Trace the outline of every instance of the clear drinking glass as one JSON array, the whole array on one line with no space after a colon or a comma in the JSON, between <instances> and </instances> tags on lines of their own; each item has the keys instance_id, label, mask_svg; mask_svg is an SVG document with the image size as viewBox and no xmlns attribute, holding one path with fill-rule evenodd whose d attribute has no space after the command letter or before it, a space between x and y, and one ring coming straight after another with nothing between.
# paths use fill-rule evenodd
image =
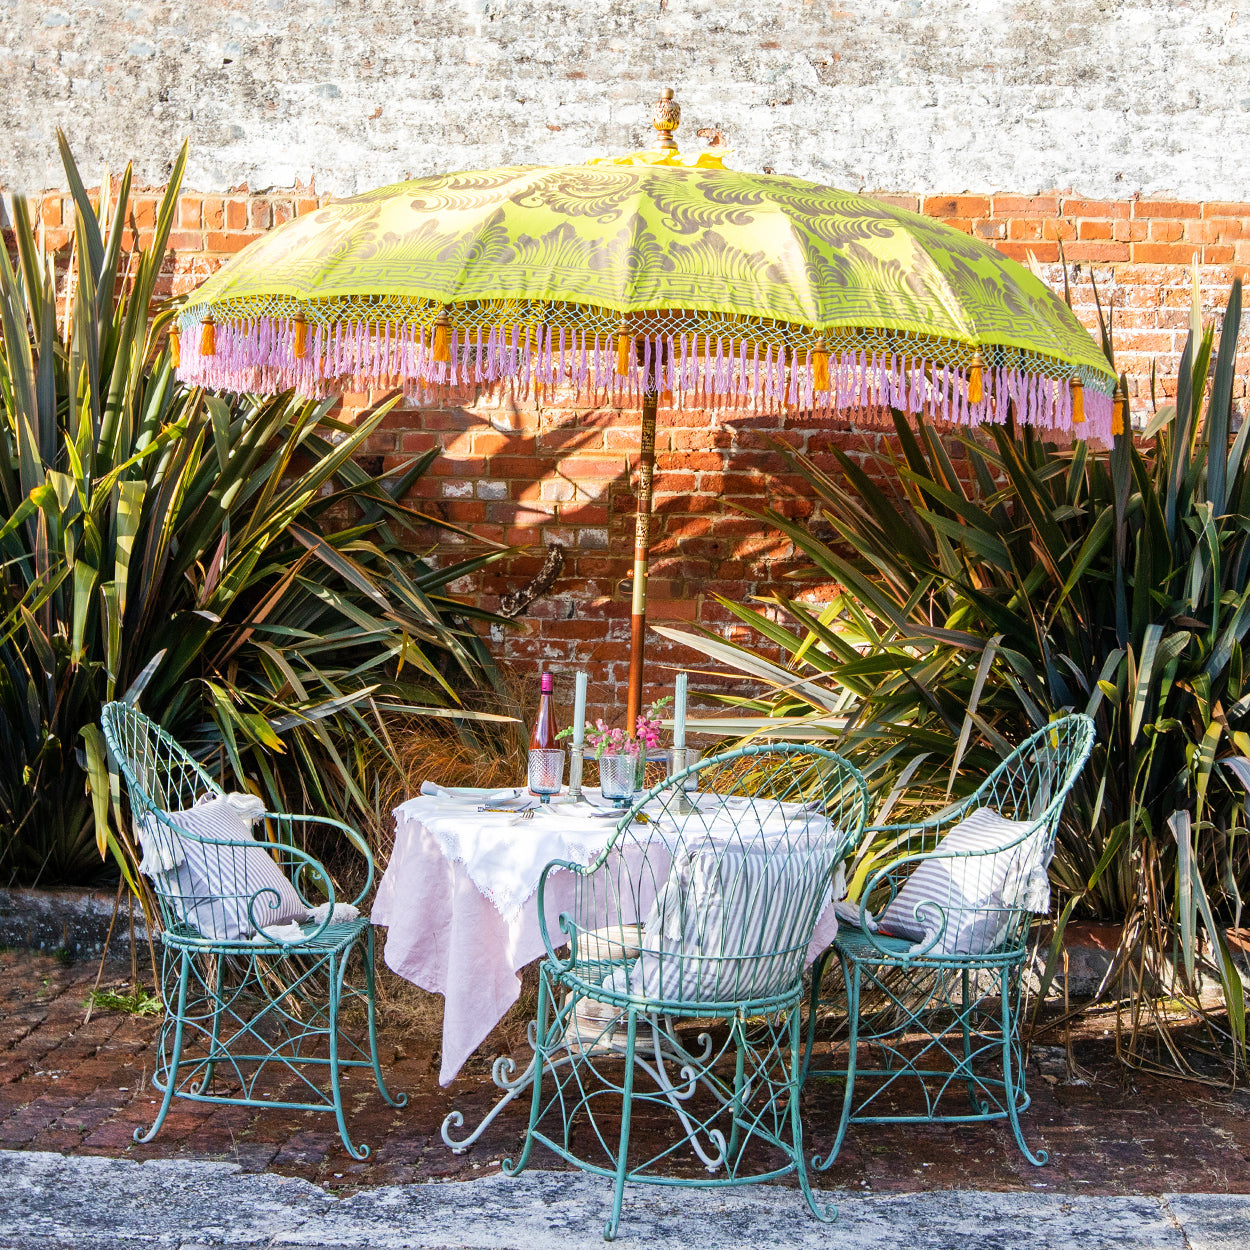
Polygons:
<instances>
[{"instance_id":1,"label":"clear drinking glass","mask_svg":"<svg viewBox=\"0 0 1250 1250\"><path fill-rule=\"evenodd\" d=\"M529 789L540 797L541 803L548 804L551 796L559 793L563 783L565 752L563 748L549 749L531 748L528 757L528 779Z\"/></svg>"}]
</instances>

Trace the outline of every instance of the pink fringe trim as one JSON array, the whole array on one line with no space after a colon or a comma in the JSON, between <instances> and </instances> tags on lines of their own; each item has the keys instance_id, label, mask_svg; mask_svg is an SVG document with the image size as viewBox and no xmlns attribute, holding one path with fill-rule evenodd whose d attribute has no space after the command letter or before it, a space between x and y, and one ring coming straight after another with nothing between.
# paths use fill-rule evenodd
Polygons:
<instances>
[{"instance_id":1,"label":"pink fringe trim","mask_svg":"<svg viewBox=\"0 0 1250 1250\"><path fill-rule=\"evenodd\" d=\"M841 410L890 406L911 414L926 410L941 422L958 426L1006 422L1010 410L1016 421L1056 431L1065 436L1110 445L1113 396L1087 384L1084 389L1085 423L1073 426L1071 392L1068 381L999 366L982 370L983 399L970 404L964 370L885 353L845 352L828 358L829 389L817 391L811 352L789 358L784 349L704 338L701 344L689 335L645 339L641 355L631 354L625 377L617 374L616 338L546 326L451 332L449 362L434 361L432 330L407 325L347 323L309 325L304 357L295 357L296 326L292 320L263 318L217 322L214 356L200 355L200 325L183 327L180 380L211 389L264 392L288 389L317 400L346 391L402 389L411 399L430 404L451 389L511 382L522 393L563 390L591 403L637 401L648 389L670 396L674 406L688 403L810 410L818 416Z\"/></svg>"}]
</instances>

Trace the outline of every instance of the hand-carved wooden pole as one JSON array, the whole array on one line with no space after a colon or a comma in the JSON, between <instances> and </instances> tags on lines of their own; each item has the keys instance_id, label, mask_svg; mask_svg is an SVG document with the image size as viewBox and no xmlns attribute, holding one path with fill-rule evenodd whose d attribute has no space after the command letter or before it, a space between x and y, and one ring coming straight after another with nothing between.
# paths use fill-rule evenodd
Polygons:
<instances>
[{"instance_id":1,"label":"hand-carved wooden pole","mask_svg":"<svg viewBox=\"0 0 1250 1250\"><path fill-rule=\"evenodd\" d=\"M642 697L650 520L651 516L658 394L653 372L646 379L642 403L642 424L637 501L631 616L631 640L626 729L628 735L633 736L642 704Z\"/></svg>"},{"instance_id":2,"label":"hand-carved wooden pole","mask_svg":"<svg viewBox=\"0 0 1250 1250\"><path fill-rule=\"evenodd\" d=\"M664 374L661 340L657 333L654 343L651 366L644 369L641 445L640 452L631 615L631 642L627 708L627 734L633 737L642 703L648 560L655 451L656 420L661 378ZM681 107L676 103L672 88L665 88L652 110L652 123L657 135L653 147L662 154L675 153L679 148L673 134L680 125ZM640 364L645 360L643 342L636 339L635 346Z\"/></svg>"}]
</instances>

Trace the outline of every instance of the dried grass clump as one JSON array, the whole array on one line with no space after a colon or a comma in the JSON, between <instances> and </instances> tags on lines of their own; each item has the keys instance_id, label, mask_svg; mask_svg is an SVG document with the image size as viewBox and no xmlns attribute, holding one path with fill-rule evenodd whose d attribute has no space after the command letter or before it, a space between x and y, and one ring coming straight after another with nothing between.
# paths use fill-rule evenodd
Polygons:
<instances>
[{"instance_id":1,"label":"dried grass clump","mask_svg":"<svg viewBox=\"0 0 1250 1250\"><path fill-rule=\"evenodd\" d=\"M373 796L373 814L365 833L381 875L389 861L394 845L394 809L417 792L425 780L448 786L504 787L524 781L529 724L538 699L538 678L520 678L508 672L499 695L475 699L476 709L518 717L518 724L483 727L467 723L462 730L449 722L416 716L390 715L385 723L393 755L378 751L371 761L368 784ZM443 1014L443 996L422 990L387 970L380 959L377 974L377 1001L385 1022L412 1035L419 1045L433 1053L439 1048ZM509 1038L518 1030L507 1023L523 1008L532 1016L534 1006L523 999L500 1026ZM500 1038L493 1034L482 1050L498 1047ZM524 1041L523 1021L518 1036Z\"/></svg>"},{"instance_id":2,"label":"dried grass clump","mask_svg":"<svg viewBox=\"0 0 1250 1250\"><path fill-rule=\"evenodd\" d=\"M417 793L423 780L446 786L502 787L522 783L525 777L528 726L537 703L538 685L537 678L522 678L509 672L503 675L501 692L489 696L481 695L474 700L475 709L518 718L515 725L486 725L466 721L461 729L452 722L396 713L386 718L386 731L393 750L393 759L379 751L372 761L373 819L366 834L380 869L388 862L394 839L393 809Z\"/></svg>"}]
</instances>

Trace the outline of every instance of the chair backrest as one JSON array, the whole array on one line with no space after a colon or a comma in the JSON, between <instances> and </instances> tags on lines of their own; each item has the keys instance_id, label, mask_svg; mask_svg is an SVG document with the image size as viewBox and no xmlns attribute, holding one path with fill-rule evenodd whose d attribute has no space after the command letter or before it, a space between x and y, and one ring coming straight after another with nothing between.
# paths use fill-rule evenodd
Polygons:
<instances>
[{"instance_id":1,"label":"chair backrest","mask_svg":"<svg viewBox=\"0 0 1250 1250\"><path fill-rule=\"evenodd\" d=\"M105 705L101 718L105 741L127 789L134 835L142 854L142 866L156 896L165 933L207 940L238 940L258 927L282 923L307 913L307 905L289 879L290 870L309 858L296 850L279 851L280 863L252 836L249 820L232 807L220 785L155 722L128 704L115 702Z\"/></svg>"},{"instance_id":2,"label":"chair backrest","mask_svg":"<svg viewBox=\"0 0 1250 1250\"><path fill-rule=\"evenodd\" d=\"M574 904L560 920L570 946L567 973L585 984L665 1002L671 1009L695 1011L716 1004L765 1004L792 995L801 980L806 951L820 915L831 899L837 870L862 833L868 806L867 790L859 771L838 755L811 745L781 744L743 748L708 760L653 787L622 820L608 850L576 879Z\"/></svg>"},{"instance_id":3,"label":"chair backrest","mask_svg":"<svg viewBox=\"0 0 1250 1250\"><path fill-rule=\"evenodd\" d=\"M1064 716L1035 732L998 765L976 792L977 806L991 806L1007 819L1021 821L1046 820L1052 843L1065 799L1089 757L1094 742L1095 728L1091 718L1079 713Z\"/></svg>"},{"instance_id":4,"label":"chair backrest","mask_svg":"<svg viewBox=\"0 0 1250 1250\"><path fill-rule=\"evenodd\" d=\"M222 788L165 730L136 708L123 702L112 702L105 705L101 715L102 729L110 752L126 785L132 807L145 811L175 811L189 808L205 794L223 794Z\"/></svg>"},{"instance_id":5,"label":"chair backrest","mask_svg":"<svg viewBox=\"0 0 1250 1250\"><path fill-rule=\"evenodd\" d=\"M923 823L872 830L861 853L871 866L860 898L871 904L885 933L914 940L918 954L964 957L1022 950L1032 913L1048 911L1049 891L1046 875L1064 802L1093 748L1094 722L1081 713L1060 718L1033 734L996 767L970 797Z\"/></svg>"}]
</instances>

